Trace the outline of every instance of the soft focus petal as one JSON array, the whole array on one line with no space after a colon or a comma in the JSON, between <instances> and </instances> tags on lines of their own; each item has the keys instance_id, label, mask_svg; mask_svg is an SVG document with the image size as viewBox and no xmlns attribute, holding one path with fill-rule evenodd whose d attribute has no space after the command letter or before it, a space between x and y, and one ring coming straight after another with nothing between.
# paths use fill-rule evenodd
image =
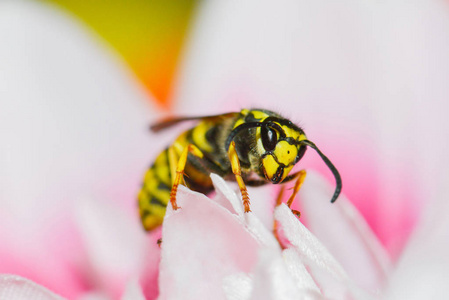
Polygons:
<instances>
[{"instance_id":1,"label":"soft focus petal","mask_svg":"<svg viewBox=\"0 0 449 300\"><path fill-rule=\"evenodd\" d=\"M428 208L425 213L422 221L406 247L398 263L397 267L391 275L386 294L386 299L445 299L449 293L449 223L449 219L447 216L449 209L449 193L446 186L437 192L438 197L434 205ZM446 171L446 176L438 180L447 184L449 177Z\"/></svg>"},{"instance_id":2,"label":"soft focus petal","mask_svg":"<svg viewBox=\"0 0 449 300\"><path fill-rule=\"evenodd\" d=\"M146 299L143 293L142 289L140 285L139 280L135 279L134 279L129 282L127 286L124 294L121 299L124 300L144 300Z\"/></svg>"},{"instance_id":3,"label":"soft focus petal","mask_svg":"<svg viewBox=\"0 0 449 300\"><path fill-rule=\"evenodd\" d=\"M116 297L124 291L126 282L133 276L139 274L144 264L144 252L146 250L146 239L135 215L127 214L116 205L107 201L93 201L92 199L80 200L80 205L76 206L77 219L77 223L80 230L80 234L86 251L89 264L85 271L98 289L107 291Z\"/></svg>"},{"instance_id":4,"label":"soft focus petal","mask_svg":"<svg viewBox=\"0 0 449 300\"><path fill-rule=\"evenodd\" d=\"M36 300L62 300L65 299L57 295L45 288L31 281L15 275L0 275L0 299L15 300L27 300L31 299Z\"/></svg>"},{"instance_id":5,"label":"soft focus petal","mask_svg":"<svg viewBox=\"0 0 449 300\"><path fill-rule=\"evenodd\" d=\"M324 179L314 172L309 172L304 185L300 192L300 196L303 216L302 221L305 220L309 228L333 255L344 268L352 279L360 286L373 291L380 290L386 279L388 273L392 267L390 264L389 257L377 238L368 226L363 218L347 199L343 194L333 205L329 203L334 187L329 185Z\"/></svg>"},{"instance_id":6,"label":"soft focus petal","mask_svg":"<svg viewBox=\"0 0 449 300\"><path fill-rule=\"evenodd\" d=\"M2 146L0 152L0 271L24 276L50 288L59 294L72 298L95 285L95 279L85 276L86 257L79 233L74 224L73 204L83 198L107 200L118 205L125 214L135 215L135 196L142 174L150 159L152 146L146 131L150 119L154 114L148 106L147 95L134 79L121 60L85 28L59 11L40 2L22 1L1 1L0 6L0 39L3 45L0 49L0 129Z\"/></svg>"}]
</instances>

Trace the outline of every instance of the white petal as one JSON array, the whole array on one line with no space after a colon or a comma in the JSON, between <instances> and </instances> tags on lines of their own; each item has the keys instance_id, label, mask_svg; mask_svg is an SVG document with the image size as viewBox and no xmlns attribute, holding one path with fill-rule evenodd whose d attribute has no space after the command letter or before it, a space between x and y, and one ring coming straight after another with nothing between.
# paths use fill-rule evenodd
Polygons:
<instances>
[{"instance_id":1,"label":"white petal","mask_svg":"<svg viewBox=\"0 0 449 300\"><path fill-rule=\"evenodd\" d=\"M146 237L140 225L136 214L131 214L109 201L80 200L80 205L76 206L77 217L77 221L86 250L86 255L90 265L90 272L98 287L102 287L117 294L122 293L125 287L124 285L130 276L137 274L142 268L144 262L144 251L151 250L146 248ZM154 244L154 248L158 247Z\"/></svg>"},{"instance_id":2,"label":"white petal","mask_svg":"<svg viewBox=\"0 0 449 300\"><path fill-rule=\"evenodd\" d=\"M259 299L267 299L271 300L280 299L306 299L308 298L297 297L302 294L295 283L294 279L290 275L282 258L278 253L268 250L263 250L259 252L259 261L254 271L252 294L250 299L254 300Z\"/></svg>"},{"instance_id":3,"label":"white petal","mask_svg":"<svg viewBox=\"0 0 449 300\"><path fill-rule=\"evenodd\" d=\"M17 300L27 300L31 299L36 300L62 300L65 299L57 295L45 288L31 281L21 277L13 275L0 275L0 299Z\"/></svg>"},{"instance_id":4,"label":"white petal","mask_svg":"<svg viewBox=\"0 0 449 300\"><path fill-rule=\"evenodd\" d=\"M262 223L265 227L271 229L273 225L273 216L272 212L274 205L274 201L275 197L273 193L273 189L268 186L263 187L247 187L251 203L251 211ZM214 201L227 208L232 212L236 213L243 220L247 214L244 214L244 209L239 188L237 184L233 182L225 182L222 178L215 174L211 174L215 189L217 193L213 199ZM231 204L232 208L228 205Z\"/></svg>"},{"instance_id":5,"label":"white petal","mask_svg":"<svg viewBox=\"0 0 449 300\"><path fill-rule=\"evenodd\" d=\"M302 215L310 230L323 244L332 254L344 268L355 282L362 287L375 291L380 289L386 278L386 275L391 269L389 258L386 252L363 218L347 199L344 195L340 195L339 199L331 205L330 201L334 188L315 172L308 172L306 180L300 192L300 197L303 209Z\"/></svg>"},{"instance_id":6,"label":"white petal","mask_svg":"<svg viewBox=\"0 0 449 300\"><path fill-rule=\"evenodd\" d=\"M238 273L227 276L223 280L223 289L227 300L248 300L251 296L251 292L253 288L253 281L251 277L247 274L243 273Z\"/></svg>"},{"instance_id":7,"label":"white petal","mask_svg":"<svg viewBox=\"0 0 449 300\"><path fill-rule=\"evenodd\" d=\"M250 195L251 198L256 200L250 205L252 210L257 207L256 213L244 213L243 203L240 196L237 196L230 187L231 183L225 182L223 178L219 177L218 175L212 174L211 176L217 195L213 198L216 202L228 208L231 203L233 210L231 211L236 211L240 222L245 225L245 229L253 235L261 245L270 247L279 250L279 245L272 233L273 220L268 225L263 223L258 217L258 214L262 212L265 207L265 214L272 211L270 209L266 209L267 205L271 203L270 198L266 194L256 193L252 188Z\"/></svg>"},{"instance_id":8,"label":"white petal","mask_svg":"<svg viewBox=\"0 0 449 300\"><path fill-rule=\"evenodd\" d=\"M230 188L229 184L224 181L221 177L215 174L211 174L211 178L213 182L216 194L213 200L222 206L229 209L232 213L236 213L240 220L243 221L244 219L244 209L242 200L238 198L235 192Z\"/></svg>"},{"instance_id":9,"label":"white petal","mask_svg":"<svg viewBox=\"0 0 449 300\"><path fill-rule=\"evenodd\" d=\"M347 280L347 275L343 268L319 241L315 236L314 237L291 212L291 211L284 203L276 208L275 213L275 219L279 221L282 227L286 237L304 258L324 269L334 277L343 280Z\"/></svg>"},{"instance_id":10,"label":"white petal","mask_svg":"<svg viewBox=\"0 0 449 300\"><path fill-rule=\"evenodd\" d=\"M359 298L361 297L365 298L370 296L364 291L359 289L349 278L343 268L313 234L308 231L284 203L276 208L275 213L275 219L279 221L286 237L298 253L325 297L336 299L347 299L348 295Z\"/></svg>"},{"instance_id":11,"label":"white petal","mask_svg":"<svg viewBox=\"0 0 449 300\"><path fill-rule=\"evenodd\" d=\"M121 299L124 300L145 300L145 295L144 297L143 292L138 279L134 278L129 282L127 286L124 294Z\"/></svg>"},{"instance_id":12,"label":"white petal","mask_svg":"<svg viewBox=\"0 0 449 300\"><path fill-rule=\"evenodd\" d=\"M205 196L191 191L181 185L177 195L177 202L182 208L174 212L169 204L162 230L162 247L159 282L160 288L160 299L206 299L212 297L216 299L226 299L222 287L224 278L232 274L250 271L255 264L257 259L256 254L259 247L258 243L245 229L237 217Z\"/></svg>"},{"instance_id":13,"label":"white petal","mask_svg":"<svg viewBox=\"0 0 449 300\"><path fill-rule=\"evenodd\" d=\"M283 252L283 256L285 264L290 274L295 281L297 286L300 291L321 294L319 289L313 280L302 261L298 253L293 249L285 249Z\"/></svg>"}]
</instances>

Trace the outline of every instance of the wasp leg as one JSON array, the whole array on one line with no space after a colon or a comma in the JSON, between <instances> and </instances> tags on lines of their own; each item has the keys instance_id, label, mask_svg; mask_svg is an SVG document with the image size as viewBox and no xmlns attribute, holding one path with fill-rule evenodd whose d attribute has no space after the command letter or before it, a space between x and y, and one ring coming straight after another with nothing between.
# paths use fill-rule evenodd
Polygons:
<instances>
[{"instance_id":1,"label":"wasp leg","mask_svg":"<svg viewBox=\"0 0 449 300\"><path fill-rule=\"evenodd\" d=\"M242 195L243 205L244 205L245 213L250 212L250 204L248 192L245 184L241 175L241 169L239 159L237 153L235 149L235 143L236 142L232 141L229 148L228 153L232 169L233 174L234 174Z\"/></svg>"},{"instance_id":2,"label":"wasp leg","mask_svg":"<svg viewBox=\"0 0 449 300\"><path fill-rule=\"evenodd\" d=\"M278 220L277 222L275 218L273 221L273 233L281 248L284 249L285 249L285 247L282 242L279 235L278 228ZM280 205L281 205L284 192L286 186L282 185L277 197L276 202L276 207Z\"/></svg>"},{"instance_id":3,"label":"wasp leg","mask_svg":"<svg viewBox=\"0 0 449 300\"><path fill-rule=\"evenodd\" d=\"M296 178L296 181L291 195L287 202L287 206L290 208L305 179L306 175L306 171L305 170L301 170L296 173L292 174L292 175L287 177L284 181L294 180L292 179ZM300 217L300 212L296 210L292 210L292 211L296 216Z\"/></svg>"},{"instance_id":4,"label":"wasp leg","mask_svg":"<svg viewBox=\"0 0 449 300\"><path fill-rule=\"evenodd\" d=\"M178 208L176 201L176 195L179 184L184 180L183 178L185 166L187 161L188 153L190 153L198 157L202 158L203 154L195 145L191 144L184 148L176 163L176 154L174 149L169 149L169 159L170 169L172 170L172 174L176 174L173 180L173 184L170 195L170 202L172 206L173 210L177 210ZM174 173L173 170L176 164L176 171Z\"/></svg>"}]
</instances>

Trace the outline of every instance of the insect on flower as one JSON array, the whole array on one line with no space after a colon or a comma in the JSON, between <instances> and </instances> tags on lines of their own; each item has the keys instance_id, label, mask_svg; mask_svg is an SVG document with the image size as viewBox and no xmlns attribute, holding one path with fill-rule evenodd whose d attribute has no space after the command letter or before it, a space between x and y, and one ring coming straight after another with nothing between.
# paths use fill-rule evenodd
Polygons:
<instances>
[{"instance_id":1,"label":"insect on flower","mask_svg":"<svg viewBox=\"0 0 449 300\"><path fill-rule=\"evenodd\" d=\"M271 111L260 109L244 109L239 112L235 112L212 116L196 117L170 118L151 126L152 131L157 132L181 122L195 120L199 121L196 126L184 132L176 139L172 145L159 154L154 163L146 172L143 184L138 196L139 210L142 223L146 230L151 230L162 224L169 200L174 210L179 208L176 201L176 195L179 184L183 184L196 191L206 194L214 190L209 174L215 173L227 180L236 181L240 189L244 206L245 212L250 212L250 201L246 186L259 186L269 183L277 184L296 180L292 194L286 204L290 207L304 180L306 174L304 170L295 173L289 174L295 164L299 162L309 147L315 150L333 173L336 181L336 189L330 202L334 202L339 196L342 186L341 178L337 170L328 158L319 150L315 144L307 139L303 130L292 122Z\"/></svg>"}]
</instances>

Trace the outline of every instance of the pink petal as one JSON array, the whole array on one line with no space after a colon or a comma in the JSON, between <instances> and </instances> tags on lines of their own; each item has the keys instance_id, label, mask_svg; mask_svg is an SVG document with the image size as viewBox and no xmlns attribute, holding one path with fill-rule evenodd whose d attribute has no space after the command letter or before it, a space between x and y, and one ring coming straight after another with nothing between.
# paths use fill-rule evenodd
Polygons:
<instances>
[{"instance_id":1,"label":"pink petal","mask_svg":"<svg viewBox=\"0 0 449 300\"><path fill-rule=\"evenodd\" d=\"M144 255L146 248L146 236L142 229L138 219L135 214L129 214L120 207L108 201L81 200L80 204L77 208L77 222L81 231L81 235L86 252L89 266L85 271L89 276L97 288L106 291L115 298L122 294L125 288L125 284L132 276L136 276L142 270L142 266L146 263ZM156 248L156 244L152 244Z\"/></svg>"},{"instance_id":2,"label":"pink petal","mask_svg":"<svg viewBox=\"0 0 449 300\"><path fill-rule=\"evenodd\" d=\"M275 213L275 219L280 222L286 237L289 241L302 256L302 258L315 264L324 269L333 276L341 280L347 280L348 278L346 273L342 267L320 242L319 242L317 238L313 236L291 212L291 210L284 203L276 208Z\"/></svg>"},{"instance_id":3,"label":"pink petal","mask_svg":"<svg viewBox=\"0 0 449 300\"><path fill-rule=\"evenodd\" d=\"M363 218L343 194L334 204L329 203L333 192L334 187L328 183L320 176L314 172L309 172L300 192L300 198L303 209L301 220L306 222L310 230L323 244L332 254L344 268L351 278L360 286L373 291L379 290L384 282L388 273L391 269L389 258L385 250L377 238L368 226Z\"/></svg>"},{"instance_id":4,"label":"pink petal","mask_svg":"<svg viewBox=\"0 0 449 300\"><path fill-rule=\"evenodd\" d=\"M216 194L213 201L229 209L229 205L232 207L231 212L236 212L238 220L245 226L244 229L251 233L254 238L262 245L271 247L279 250L279 246L272 233L273 220L272 215L272 202L270 198L266 193L266 189L260 189L256 192L257 189L247 189L250 195L250 199L256 199L251 204L252 213L244 213L244 209L240 194L240 191L236 184L229 182L225 182L223 178L215 174L211 174L211 178L214 184ZM230 187L235 186L235 192ZM271 218L267 218L267 214L271 215ZM262 216L263 220L258 217Z\"/></svg>"},{"instance_id":5,"label":"pink petal","mask_svg":"<svg viewBox=\"0 0 449 300\"><path fill-rule=\"evenodd\" d=\"M253 272L254 275L251 299L280 299L298 299L299 296L302 299L322 299L321 293L309 274L304 265L295 251L285 250L282 256L278 256L276 252L263 250L259 255L259 261Z\"/></svg>"},{"instance_id":6,"label":"pink petal","mask_svg":"<svg viewBox=\"0 0 449 300\"><path fill-rule=\"evenodd\" d=\"M26 300L30 299L37 300L63 300L64 298L60 297L49 290L27 279L23 278L19 276L11 275L0 275L0 299L17 300Z\"/></svg>"},{"instance_id":7,"label":"pink petal","mask_svg":"<svg viewBox=\"0 0 449 300\"><path fill-rule=\"evenodd\" d=\"M256 263L258 244L244 228L236 216L231 214L228 210L211 201L205 196L191 191L181 186L178 192L177 200L182 209L173 212L169 204L164 221L162 233L163 237L159 280L160 288L160 299L207 299L213 295L214 299L224 299L225 295L222 288L223 278L234 273L249 272Z\"/></svg>"},{"instance_id":8,"label":"pink petal","mask_svg":"<svg viewBox=\"0 0 449 300\"><path fill-rule=\"evenodd\" d=\"M338 262L319 241L315 236L306 229L286 205L283 204L275 209L275 219L279 221L286 237L293 247L298 253L301 259L309 270L311 274L324 296L333 299L346 299L352 297L365 297L367 293L360 289L352 282L343 268Z\"/></svg>"},{"instance_id":9,"label":"pink petal","mask_svg":"<svg viewBox=\"0 0 449 300\"><path fill-rule=\"evenodd\" d=\"M449 293L449 288L448 284L449 280L449 219L446 214L449 210L449 194L446 186L437 191L431 206L425 211L424 216L405 249L398 262L397 267L391 275L389 283L385 293L387 299L445 299ZM446 183L448 182L449 176L447 175L437 180Z\"/></svg>"},{"instance_id":10,"label":"pink petal","mask_svg":"<svg viewBox=\"0 0 449 300\"><path fill-rule=\"evenodd\" d=\"M148 106L147 96L131 75L122 61L82 25L54 7L38 2L22 2L9 1L0 3L0 38L6 47L0 47L0 88L1 92L0 111L0 126L2 130L0 153L0 242L1 270L25 276L72 299L91 287L91 278L87 279L84 273L86 265L81 239L74 227L72 209L79 200L86 197L121 203L128 213L135 207L135 194L143 172L149 160L148 151L153 148L146 132L150 116L154 114Z\"/></svg>"},{"instance_id":11,"label":"pink petal","mask_svg":"<svg viewBox=\"0 0 449 300\"><path fill-rule=\"evenodd\" d=\"M321 293L318 287L307 270L298 252L293 249L285 249L282 254L283 256L284 262L291 276L295 281L297 286L301 292L310 293L314 294L315 293L321 295Z\"/></svg>"}]
</instances>

